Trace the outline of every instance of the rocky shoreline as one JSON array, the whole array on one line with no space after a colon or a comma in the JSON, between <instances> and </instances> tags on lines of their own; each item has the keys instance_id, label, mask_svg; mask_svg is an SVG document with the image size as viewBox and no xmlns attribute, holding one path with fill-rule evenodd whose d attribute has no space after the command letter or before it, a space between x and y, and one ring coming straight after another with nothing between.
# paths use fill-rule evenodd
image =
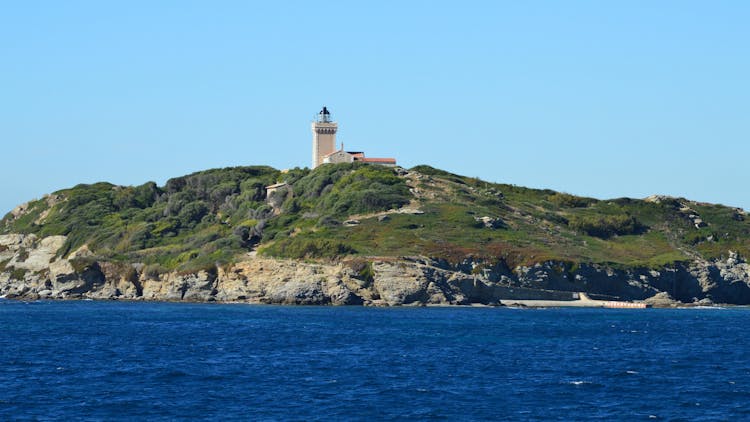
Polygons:
<instances>
[{"instance_id":1,"label":"rocky shoreline","mask_svg":"<svg viewBox=\"0 0 750 422\"><path fill-rule=\"evenodd\" d=\"M82 259L93 255L84 247L64 258L57 257L57 252L66 240L64 236L52 236L41 239L32 234L7 234L0 237L0 297L28 300L45 299L146 300L157 301L230 302L269 304L396 306L409 305L482 305L497 306L507 299L529 299L563 301L575 300L579 291L603 300L643 301L654 306L709 306L715 304L750 305L750 265L735 253L728 252L728 258L711 262L698 260L656 270L644 268L620 269L594 264L572 265L568 263L551 261L510 269L501 262L491 265L468 258L457 265L425 257L363 258L326 263L316 263L249 256L241 262L190 273L147 274L142 264L128 264Z\"/></svg>"}]
</instances>

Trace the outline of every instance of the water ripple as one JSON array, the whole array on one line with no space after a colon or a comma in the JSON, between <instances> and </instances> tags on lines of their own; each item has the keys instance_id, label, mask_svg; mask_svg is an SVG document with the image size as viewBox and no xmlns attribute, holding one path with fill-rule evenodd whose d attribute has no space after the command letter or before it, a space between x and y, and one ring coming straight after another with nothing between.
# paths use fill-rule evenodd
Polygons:
<instances>
[{"instance_id":1,"label":"water ripple","mask_svg":"<svg viewBox=\"0 0 750 422\"><path fill-rule=\"evenodd\" d=\"M750 418L750 361L745 357L750 341L748 309L611 311L588 309L546 309L542 311L494 309L389 309L90 302L0 302L0 419L166 420L197 419L248 420L414 419L443 420L582 420L591 419L741 420Z\"/></svg>"}]
</instances>

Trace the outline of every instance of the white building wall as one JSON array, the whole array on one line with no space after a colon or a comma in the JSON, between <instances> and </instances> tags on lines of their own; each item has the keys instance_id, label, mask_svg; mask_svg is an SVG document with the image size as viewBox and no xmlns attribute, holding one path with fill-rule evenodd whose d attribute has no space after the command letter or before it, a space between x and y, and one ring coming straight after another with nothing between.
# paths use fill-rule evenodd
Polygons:
<instances>
[{"instance_id":1,"label":"white building wall","mask_svg":"<svg viewBox=\"0 0 750 422\"><path fill-rule=\"evenodd\" d=\"M325 157L323 163L350 163L354 161L354 157L350 154L345 151L339 150Z\"/></svg>"}]
</instances>

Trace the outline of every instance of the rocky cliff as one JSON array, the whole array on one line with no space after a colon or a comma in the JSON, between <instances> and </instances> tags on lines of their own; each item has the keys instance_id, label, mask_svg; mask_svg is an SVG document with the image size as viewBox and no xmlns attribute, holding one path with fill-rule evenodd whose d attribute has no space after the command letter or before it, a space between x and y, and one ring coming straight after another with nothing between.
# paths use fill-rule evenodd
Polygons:
<instances>
[{"instance_id":1,"label":"rocky cliff","mask_svg":"<svg viewBox=\"0 0 750 422\"><path fill-rule=\"evenodd\" d=\"M502 264L488 265L484 262L467 259L459 264L424 257L374 258L335 261L320 263L250 256L236 263L188 273L174 271L162 274L150 274L142 264L127 264L93 260L85 245L64 258L57 253L66 241L65 235L40 238L33 234L0 234L0 297L27 299L105 299L238 302L281 304L394 306L420 304L460 305L479 304L497 304L500 299L535 299L570 300L579 292L629 300L650 300L657 304L670 304L675 302L750 304L750 265L733 252L724 260L695 260L688 264L678 264L657 270L641 268L623 270L601 265L576 265L563 262L549 261L530 266L518 266L512 269Z\"/></svg>"}]
</instances>

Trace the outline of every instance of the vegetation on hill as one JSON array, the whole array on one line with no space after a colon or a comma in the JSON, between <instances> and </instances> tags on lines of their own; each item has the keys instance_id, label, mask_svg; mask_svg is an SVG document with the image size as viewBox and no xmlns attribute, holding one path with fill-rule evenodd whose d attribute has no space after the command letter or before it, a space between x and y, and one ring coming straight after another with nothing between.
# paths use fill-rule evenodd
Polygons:
<instances>
[{"instance_id":1,"label":"vegetation on hill","mask_svg":"<svg viewBox=\"0 0 750 422\"><path fill-rule=\"evenodd\" d=\"M162 188L151 182L135 187L125 187L104 183L77 186L56 192L48 197L29 203L27 211L17 219L8 213L2 222L3 232L24 233L35 233L41 236L64 235L69 237L59 254L65 256L86 244L97 257L120 261L142 262L151 266L151 270L158 272L176 268L188 271L231 260L237 252L248 245L249 230L271 214L271 207L265 203L265 186L276 181L281 172L268 167L242 167L211 170L171 179Z\"/></svg>"},{"instance_id":2,"label":"vegetation on hill","mask_svg":"<svg viewBox=\"0 0 750 422\"><path fill-rule=\"evenodd\" d=\"M162 188L151 182L133 188L104 183L74 186L29 203L21 211L7 214L0 222L1 233L34 233L41 236L66 235L68 240L60 252L64 257L86 245L93 255L89 259L145 263L148 272L193 271L229 262L256 248L263 254L281 257L315 259L348 256L391 256L424 255L457 263L469 257L512 266L550 260L603 263L624 267L641 266L658 267L699 257L711 259L726 255L729 250L748 256L750 249L750 223L740 209L674 198L600 200L551 191L491 183L425 166L404 170L354 163L321 166L313 171L299 168L283 172L267 167L240 167L209 170L169 180ZM279 182L288 183L268 197L264 187Z\"/></svg>"}]
</instances>

